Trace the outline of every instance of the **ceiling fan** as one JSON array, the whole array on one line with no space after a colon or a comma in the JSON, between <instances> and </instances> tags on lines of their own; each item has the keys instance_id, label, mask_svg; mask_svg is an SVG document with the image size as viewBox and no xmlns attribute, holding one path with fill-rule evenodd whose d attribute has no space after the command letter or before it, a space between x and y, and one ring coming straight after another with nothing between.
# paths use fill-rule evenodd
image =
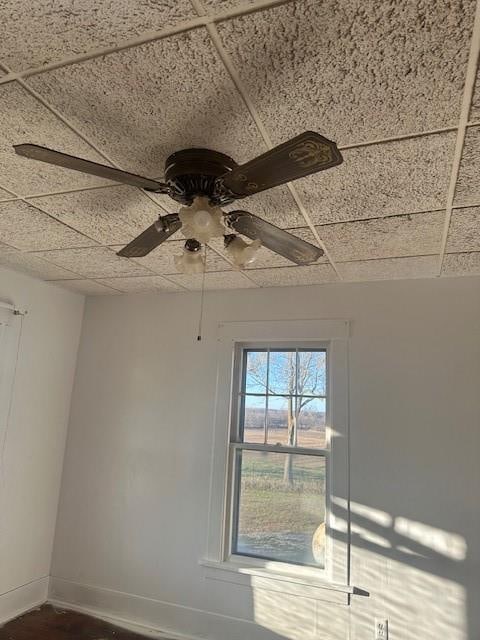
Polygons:
<instances>
[{"instance_id":1,"label":"ceiling fan","mask_svg":"<svg viewBox=\"0 0 480 640\"><path fill-rule=\"evenodd\" d=\"M229 156L212 150L196 148L179 151L169 156L165 165L165 183L32 144L14 145L15 152L22 156L130 185L155 193L167 194L183 206L178 213L161 216L147 229L117 253L120 257L139 258L145 256L180 229L186 238L183 255L176 259L176 266L187 273L202 271L204 267L201 251L202 244L214 237L223 237L226 249L235 265L241 269L252 262L261 245L299 265L309 264L317 260L323 253L321 249L244 210L225 212L220 208L234 201L338 165L344 160L335 143L314 132L305 132L240 166ZM245 236L254 242L248 244L236 234Z\"/></svg>"}]
</instances>

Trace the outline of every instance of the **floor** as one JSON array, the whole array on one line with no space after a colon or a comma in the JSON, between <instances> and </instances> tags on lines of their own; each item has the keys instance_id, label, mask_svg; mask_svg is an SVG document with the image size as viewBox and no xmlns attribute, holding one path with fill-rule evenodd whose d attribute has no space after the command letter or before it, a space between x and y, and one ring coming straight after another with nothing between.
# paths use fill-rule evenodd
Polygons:
<instances>
[{"instance_id":1,"label":"floor","mask_svg":"<svg viewBox=\"0 0 480 640\"><path fill-rule=\"evenodd\" d=\"M49 605L45 605L6 624L0 628L0 640L106 640L110 638L117 640L140 640L145 637L106 623L100 620L75 612L56 609Z\"/></svg>"}]
</instances>

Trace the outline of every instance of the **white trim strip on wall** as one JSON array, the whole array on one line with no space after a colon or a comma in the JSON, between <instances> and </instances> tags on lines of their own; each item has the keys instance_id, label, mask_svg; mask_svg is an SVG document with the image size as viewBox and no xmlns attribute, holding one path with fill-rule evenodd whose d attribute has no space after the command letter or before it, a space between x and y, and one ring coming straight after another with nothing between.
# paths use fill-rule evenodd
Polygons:
<instances>
[{"instance_id":1,"label":"white trim strip on wall","mask_svg":"<svg viewBox=\"0 0 480 640\"><path fill-rule=\"evenodd\" d=\"M19 586L0 594L0 625L6 624L5 623L46 602L48 593L49 579L48 575L33 580L23 585Z\"/></svg>"},{"instance_id":2,"label":"white trim strip on wall","mask_svg":"<svg viewBox=\"0 0 480 640\"><path fill-rule=\"evenodd\" d=\"M52 605L85 613L150 637L177 640L226 640L246 640L279 640L278 634L250 620L242 619L149 598L96 586L81 584L51 576L48 602Z\"/></svg>"}]
</instances>

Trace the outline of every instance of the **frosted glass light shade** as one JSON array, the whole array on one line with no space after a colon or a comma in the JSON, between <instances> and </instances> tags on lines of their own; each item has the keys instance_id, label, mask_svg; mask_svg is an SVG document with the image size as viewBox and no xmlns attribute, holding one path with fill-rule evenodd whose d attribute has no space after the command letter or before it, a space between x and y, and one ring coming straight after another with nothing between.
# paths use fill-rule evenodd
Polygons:
<instances>
[{"instance_id":1,"label":"frosted glass light shade","mask_svg":"<svg viewBox=\"0 0 480 640\"><path fill-rule=\"evenodd\" d=\"M202 243L207 243L211 238L224 236L225 228L223 222L223 211L218 207L214 207L209 204L208 198L202 197L196 197L192 205L182 208L179 213L179 217L182 223L182 234L187 238L193 238Z\"/></svg>"},{"instance_id":2,"label":"frosted glass light shade","mask_svg":"<svg viewBox=\"0 0 480 640\"><path fill-rule=\"evenodd\" d=\"M199 273L203 273L205 266L204 258L200 252L193 252L184 248L181 255L174 256L174 262L177 269L182 273L188 274Z\"/></svg>"},{"instance_id":3,"label":"frosted glass light shade","mask_svg":"<svg viewBox=\"0 0 480 640\"><path fill-rule=\"evenodd\" d=\"M235 266L241 269L254 263L257 257L258 251L261 246L261 241L258 239L249 244L240 237L236 236L227 243L226 249L229 256L232 260Z\"/></svg>"}]
</instances>

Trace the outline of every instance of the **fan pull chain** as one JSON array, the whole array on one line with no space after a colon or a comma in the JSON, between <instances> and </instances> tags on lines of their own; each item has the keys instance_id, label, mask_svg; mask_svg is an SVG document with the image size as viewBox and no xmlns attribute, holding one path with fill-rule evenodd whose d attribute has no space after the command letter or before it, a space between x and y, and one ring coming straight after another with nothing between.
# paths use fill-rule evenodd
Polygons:
<instances>
[{"instance_id":1,"label":"fan pull chain","mask_svg":"<svg viewBox=\"0 0 480 640\"><path fill-rule=\"evenodd\" d=\"M198 329L197 341L201 341L202 337L202 328L203 316L204 304L205 282L205 278L207 262L207 246L205 243L204 248L204 264L203 269L201 290L200 307L200 311Z\"/></svg>"}]
</instances>

